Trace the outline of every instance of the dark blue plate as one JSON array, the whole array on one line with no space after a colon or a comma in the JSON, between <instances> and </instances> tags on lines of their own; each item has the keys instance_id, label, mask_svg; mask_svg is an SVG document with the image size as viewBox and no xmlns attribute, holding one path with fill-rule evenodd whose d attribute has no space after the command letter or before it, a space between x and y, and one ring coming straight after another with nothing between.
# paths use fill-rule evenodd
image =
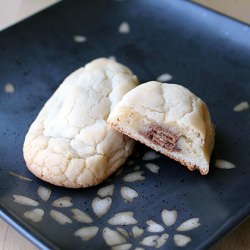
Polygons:
<instances>
[{"instance_id":1,"label":"dark blue plate","mask_svg":"<svg viewBox=\"0 0 250 250\"><path fill-rule=\"evenodd\" d=\"M109 247L103 237L107 233L111 234L112 244L129 248L142 247L146 249L154 249L162 244L162 249L177 249L185 245L186 249L206 249L245 218L249 214L250 208L249 198L250 162L249 146L250 110L239 112L233 111L234 106L241 102L250 100L250 27L186 1L135 0L113 1L95 0L62 2L0 33L0 136L0 190L1 216L41 248L66 249L105 249ZM134 156L126 163L123 172L97 187L78 190L73 190L56 187L42 182L30 174L25 166L22 154L22 146L26 132L39 111L64 78L75 69L94 59L103 56L114 56L137 74L142 82L153 80L163 73L169 73L173 78L171 82L183 84L207 102L216 126L216 142L209 175L203 177L197 172L190 172L179 164L163 156L149 160L142 159L149 149L141 145L137 145ZM126 220L130 225L123 226L110 224L110 219L119 212L130 212L134 219ZM119 190L125 186L134 189L139 195L131 202L125 202ZM111 205L104 216L99 216L92 208L93 199L99 205L104 202ZM232 169L215 169L215 159L223 159L233 163L236 167ZM125 176L136 171L143 171L144 180L133 182L127 182ZM99 188L114 184L114 194L102 198L97 193ZM126 21L130 28L128 33L118 33L119 24ZM84 43L77 43L73 40L74 35L83 35L88 39ZM15 87L14 93L5 93L4 88L6 83L12 83ZM45 197L40 195L36 191L42 187L52 192ZM136 226L142 228L142 235L137 237L132 233ZM92 239L78 237L91 229ZM81 215L74 216L72 211L84 211L89 217ZM53 201L66 196L68 202ZM146 165L152 163L157 165Z\"/></svg>"}]
</instances>

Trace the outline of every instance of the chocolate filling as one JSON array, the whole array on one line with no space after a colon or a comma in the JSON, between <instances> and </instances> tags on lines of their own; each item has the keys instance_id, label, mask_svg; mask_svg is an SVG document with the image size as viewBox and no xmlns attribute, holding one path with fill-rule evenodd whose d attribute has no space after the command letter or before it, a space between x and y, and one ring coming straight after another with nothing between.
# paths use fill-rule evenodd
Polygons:
<instances>
[{"instance_id":1,"label":"chocolate filling","mask_svg":"<svg viewBox=\"0 0 250 250\"><path fill-rule=\"evenodd\" d=\"M164 148L172 152L176 151L179 152L180 150L177 145L178 142L180 137L175 134L169 130L162 127L156 124L154 124L147 127L149 128L145 130L140 132L142 135L154 143L154 144L159 145Z\"/></svg>"}]
</instances>

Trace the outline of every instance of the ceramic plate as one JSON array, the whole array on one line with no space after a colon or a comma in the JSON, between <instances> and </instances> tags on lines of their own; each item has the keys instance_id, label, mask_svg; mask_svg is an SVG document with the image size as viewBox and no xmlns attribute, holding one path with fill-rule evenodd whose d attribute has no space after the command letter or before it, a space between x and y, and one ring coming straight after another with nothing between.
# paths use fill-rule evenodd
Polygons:
<instances>
[{"instance_id":1,"label":"ceramic plate","mask_svg":"<svg viewBox=\"0 0 250 250\"><path fill-rule=\"evenodd\" d=\"M249 198L250 158L249 152L250 138L249 132L250 122L250 113L245 102L235 109L239 103L250 101L250 30L248 26L186 1L132 0L117 1L107 0L63 1L62 2L0 33L0 53L1 57L0 76L0 190L1 216L41 248L64 249L134 249L138 247L145 249L182 249L206 249L244 219L249 214L250 208ZM96 58L113 56L118 61L130 67L139 77L142 82L160 78L164 81L182 84L204 99L209 106L216 129L216 142L209 175L203 177L197 172L189 172L185 167L138 144L133 155L118 173L101 185L87 189L73 190L55 187L37 179L26 169L22 154L22 146L26 132L41 108L65 77L75 69ZM218 158L233 164L215 164ZM105 207L102 212L92 207ZM216 168L215 165L222 167L234 167L229 169ZM134 181L129 177L134 174Z\"/></svg>"}]
</instances>

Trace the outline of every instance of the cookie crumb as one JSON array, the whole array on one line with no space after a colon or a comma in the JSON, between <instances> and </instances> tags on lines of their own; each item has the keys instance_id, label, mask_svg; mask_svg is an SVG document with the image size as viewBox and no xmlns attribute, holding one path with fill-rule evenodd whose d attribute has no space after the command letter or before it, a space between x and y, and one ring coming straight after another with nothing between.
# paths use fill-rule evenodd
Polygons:
<instances>
[{"instance_id":1,"label":"cookie crumb","mask_svg":"<svg viewBox=\"0 0 250 250\"><path fill-rule=\"evenodd\" d=\"M15 92L15 88L13 84L11 83L7 83L4 88L5 92L11 94Z\"/></svg>"},{"instance_id":2,"label":"cookie crumb","mask_svg":"<svg viewBox=\"0 0 250 250\"><path fill-rule=\"evenodd\" d=\"M124 34L128 34L130 31L130 27L128 23L126 22L122 22L119 27L118 30L119 33Z\"/></svg>"},{"instance_id":3,"label":"cookie crumb","mask_svg":"<svg viewBox=\"0 0 250 250\"><path fill-rule=\"evenodd\" d=\"M244 101L236 105L233 109L235 112L239 112L249 109L249 103L246 101Z\"/></svg>"},{"instance_id":4,"label":"cookie crumb","mask_svg":"<svg viewBox=\"0 0 250 250\"><path fill-rule=\"evenodd\" d=\"M87 41L87 38L85 36L79 35L75 35L73 38L74 42L78 43L82 43Z\"/></svg>"}]
</instances>

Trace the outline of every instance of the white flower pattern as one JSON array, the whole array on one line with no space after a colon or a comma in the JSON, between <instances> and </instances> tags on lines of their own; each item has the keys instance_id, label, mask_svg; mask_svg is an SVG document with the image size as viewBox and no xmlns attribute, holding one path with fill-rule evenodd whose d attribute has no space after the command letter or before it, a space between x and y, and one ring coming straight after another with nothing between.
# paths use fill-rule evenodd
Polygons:
<instances>
[{"instance_id":1,"label":"white flower pattern","mask_svg":"<svg viewBox=\"0 0 250 250\"><path fill-rule=\"evenodd\" d=\"M127 185L145 181L148 174L158 174L161 168L153 162L160 156L153 151L149 151L141 157L146 163L140 166L131 160L126 164L131 170L122 177L121 176L122 184L120 188L116 188L114 184L110 183L111 179L107 180L102 187L97 190L95 197L93 197L91 206L94 214L98 220L94 219L85 211L80 208L75 208L70 196L64 196L50 202L51 208L48 212L52 219L60 225L66 225L71 224L75 221L84 225L73 232L74 236L85 242L94 239L98 234L102 234L104 242L113 250L136 249L145 249L143 247L160 248L167 244L169 238L173 237L174 244L178 247L183 247L190 243L192 238L181 233L200 227L199 218L192 218L185 221L175 228L176 223L178 216L177 210L170 210L164 209L160 211L161 215L161 222L157 222L149 218L149 219L143 222L144 226L138 225L137 215L134 211L127 210L124 206L124 210L108 216L113 203L113 196L118 195L124 200L124 204L130 204L140 197L140 193L133 188ZM42 222L45 212L41 207L43 202L48 203L51 198L52 191L46 187L40 186L37 191L39 200L35 200L23 195L13 194L14 202L24 206L29 206L34 208L26 211L22 216L34 223ZM123 172L124 168L122 168L113 176L117 177ZM62 212L67 208L71 213L70 217ZM99 220L104 220L104 227L101 229ZM169 231L170 227L176 231L172 236Z\"/></svg>"},{"instance_id":2,"label":"white flower pattern","mask_svg":"<svg viewBox=\"0 0 250 250\"><path fill-rule=\"evenodd\" d=\"M159 235L154 235L148 236L141 241L141 244L147 246L153 246L157 248L158 248L164 245L167 241L169 237L169 234L165 232L167 232L169 227L170 227L174 226L176 222L178 217L178 213L177 210L171 210L163 209L161 213L162 220L164 225L162 225L152 220L149 220L146 222L148 226L147 226L146 230L149 232L154 233L160 233L164 232L163 234ZM185 221L176 228L176 232L184 232L192 230L200 226L199 219L200 218L192 218ZM187 236L177 233L173 236L173 238L176 246L180 247L184 247L185 246L190 242L191 242L191 238Z\"/></svg>"},{"instance_id":3,"label":"white flower pattern","mask_svg":"<svg viewBox=\"0 0 250 250\"><path fill-rule=\"evenodd\" d=\"M24 213L25 218L30 220L35 223L41 222L45 213L43 209L41 208L34 208L36 209L29 210ZM14 195L13 194L14 202L25 206L37 207L41 204L38 201L22 195ZM62 225L69 223L71 224L72 220L67 216L61 212L57 210L53 209L52 208L49 212L49 213L52 219L53 219L58 223ZM63 208L72 207L74 203L71 203L71 198L69 197L60 197L60 198L53 201L52 203L52 207ZM37 192L38 196L43 202L47 202L50 198L51 194L51 190L45 187L41 186L39 186Z\"/></svg>"}]
</instances>

